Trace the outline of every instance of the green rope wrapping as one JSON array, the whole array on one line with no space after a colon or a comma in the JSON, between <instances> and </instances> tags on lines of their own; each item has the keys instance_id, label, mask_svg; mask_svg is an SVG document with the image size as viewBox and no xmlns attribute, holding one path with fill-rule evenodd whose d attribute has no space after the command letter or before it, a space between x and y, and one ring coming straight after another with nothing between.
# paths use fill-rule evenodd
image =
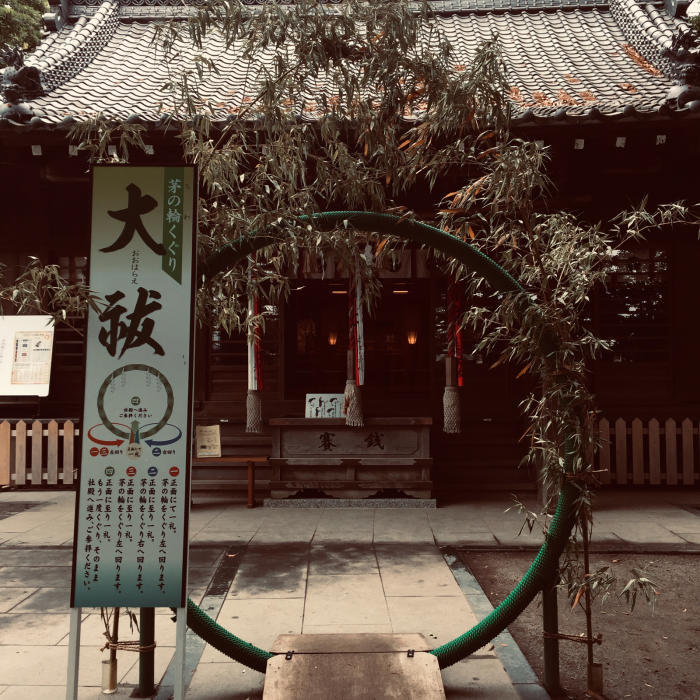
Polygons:
<instances>
[{"instance_id":1,"label":"green rope wrapping","mask_svg":"<svg viewBox=\"0 0 700 700\"><path fill-rule=\"evenodd\" d=\"M275 655L240 638L223 628L196 605L189 597L187 603L187 624L196 634L223 653L250 668L265 674L267 661Z\"/></svg>"},{"instance_id":2,"label":"green rope wrapping","mask_svg":"<svg viewBox=\"0 0 700 700\"><path fill-rule=\"evenodd\" d=\"M543 544L528 570L513 591L487 617L465 633L430 652L437 657L440 668L446 668L468 656L489 642L519 616L549 579L567 543L574 521L574 505L577 494L577 487L567 479L561 490L556 511ZM359 229L378 231L430 246L452 256L486 279L496 290L504 292L524 292L517 281L489 257L474 248L468 243L442 230L424 223L405 219L389 214L355 211L332 211L299 217L297 221L303 223L313 221L317 226L332 227L348 223ZM190 628L224 654L257 671L265 673L267 660L274 655L235 636L220 626L188 598L187 621ZM253 233L224 246L209 257L200 271L206 278L234 265L259 249L275 244L277 238ZM568 441L565 450L565 472L571 473L572 464ZM548 354L552 342L543 335L540 342L543 351Z\"/></svg>"}]
</instances>

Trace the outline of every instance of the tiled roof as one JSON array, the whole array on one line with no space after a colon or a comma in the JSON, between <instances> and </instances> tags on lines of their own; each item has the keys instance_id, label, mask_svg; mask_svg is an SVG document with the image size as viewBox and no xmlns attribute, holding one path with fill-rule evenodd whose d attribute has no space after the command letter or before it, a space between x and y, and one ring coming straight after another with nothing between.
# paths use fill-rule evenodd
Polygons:
<instances>
[{"instance_id":1,"label":"tiled roof","mask_svg":"<svg viewBox=\"0 0 700 700\"><path fill-rule=\"evenodd\" d=\"M584 4L570 0L439 0L433 4L458 9L438 14L436 24L455 49L455 69L468 64L478 44L496 34L500 37L507 66L516 123L601 119L666 114L700 114L700 99L681 104L667 98L674 83L672 61L664 55L673 34L683 23L667 15L659 6L637 4L634 0L612 0L610 5L591 0ZM127 4L106 0L91 17L84 16L50 36L26 62L40 69L46 94L33 100L25 122L34 127L60 127L99 111L104 116L158 123L169 109L162 87L168 80L168 67L157 55L151 42L155 29L154 22L140 22L124 16L124 11L146 6L147 0ZM219 74L206 76L200 89L201 97L210 100L217 118L233 118L254 93L256 78L263 66L272 64L272 52L259 55L254 62L243 61L236 49L224 51L224 42L210 35L203 52L216 58ZM170 65L170 71L194 66L195 49L184 44L177 47L178 65ZM319 79L317 85L309 85L307 102L297 105L302 115L313 119L313 96L323 89L324 79ZM527 1L527 9L496 10L504 5L515 8ZM165 0L152 9L170 10Z\"/></svg>"},{"instance_id":2,"label":"tiled roof","mask_svg":"<svg viewBox=\"0 0 700 700\"><path fill-rule=\"evenodd\" d=\"M610 0L430 0L431 9L438 13L444 13L522 9L540 9L566 7L580 7L607 6ZM206 0L189 0L183 4L182 0L119 0L121 16L137 16L170 15L179 13L183 16L187 14L186 6L197 7L205 4ZM69 14L73 17L94 13L104 0L72 0ZM252 6L266 4L268 0L241 0L244 4ZM328 5L340 4L343 0L321 0ZM409 6L420 7L421 3L414 0L409 0Z\"/></svg>"}]
</instances>

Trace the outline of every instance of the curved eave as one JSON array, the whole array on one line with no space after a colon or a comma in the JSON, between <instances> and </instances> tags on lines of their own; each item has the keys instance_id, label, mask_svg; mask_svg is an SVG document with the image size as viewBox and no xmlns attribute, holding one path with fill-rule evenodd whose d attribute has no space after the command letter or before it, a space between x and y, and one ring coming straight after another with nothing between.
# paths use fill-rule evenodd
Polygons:
<instances>
[{"instance_id":1,"label":"curved eave","mask_svg":"<svg viewBox=\"0 0 700 700\"><path fill-rule=\"evenodd\" d=\"M664 104L653 110L640 110L629 104L621 110L613 112L603 112L594 106L582 113L573 113L564 108L557 109L554 113L544 114L529 109L512 117L511 123L515 128L533 126L556 127L566 126L640 122L647 123L675 122L681 120L696 119L700 117L700 100L696 100L679 109ZM79 117L65 116L60 121L48 120L40 116L34 116L29 121L21 122L5 117L0 117L0 131L45 132L67 133L83 119ZM125 123L145 125L150 133L176 133L177 127L167 118L156 120L147 120L135 114L125 119ZM214 119L212 121L213 126L221 128L231 121L231 118Z\"/></svg>"},{"instance_id":2,"label":"curved eave","mask_svg":"<svg viewBox=\"0 0 700 700\"><path fill-rule=\"evenodd\" d=\"M553 126L633 121L645 122L695 118L700 111L700 99L683 104L667 98L675 82L643 57L615 18L634 0L613 0L620 11L581 5L543 9L539 6L517 11L481 11L467 15L454 13L437 19L441 34L454 46L454 70L465 70L480 43L498 33L507 67L514 126ZM165 113L176 109L174 99L161 89L171 77L162 59L156 56L152 45L154 24L115 20L115 0L103 0L101 24L91 20L78 28L66 28L40 51L36 62L50 66L60 54L65 65L55 87L33 102L3 116L0 108L0 129L65 131L76 123L96 116L146 125L152 133L174 128ZM203 51L217 61L219 72L205 75L199 87L203 108L219 125L237 117L251 100L259 76L275 61L271 50L262 52L251 61L241 60L239 46L227 47L221 39L211 34ZM326 76L310 80L302 97L291 108L301 120L314 121L317 95L324 90L333 90ZM174 48L177 59L170 72L193 68L196 54L193 48L184 42ZM79 46L91 46L90 56L76 49L76 34L88 36ZM648 5L647 9L659 22L659 13ZM664 36L672 30L664 19Z\"/></svg>"}]
</instances>

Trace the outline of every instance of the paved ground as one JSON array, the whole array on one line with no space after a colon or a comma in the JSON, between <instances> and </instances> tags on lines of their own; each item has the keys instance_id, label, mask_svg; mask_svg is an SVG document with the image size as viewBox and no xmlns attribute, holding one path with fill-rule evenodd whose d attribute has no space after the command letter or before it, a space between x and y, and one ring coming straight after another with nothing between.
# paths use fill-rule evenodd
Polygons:
<instances>
[{"instance_id":1,"label":"paved ground","mask_svg":"<svg viewBox=\"0 0 700 700\"><path fill-rule=\"evenodd\" d=\"M541 534L518 534L523 520L516 512L503 513L511 497L501 494L471 502L448 505L437 509L246 509L244 503L199 496L191 514L190 596L222 624L254 643L267 648L278 634L321 632L422 632L436 646L468 629L484 613L482 600L475 597L443 547L536 547L541 541ZM74 501L73 492L0 492L0 543L0 700L41 700L63 698L67 657L71 545ZM593 543L600 548L660 551L697 551L700 542L700 493L695 491L651 491L600 494ZM448 698L497 698L538 697L532 677L505 658L510 678L493 650L487 649L442 672ZM189 658L197 660L187 697L194 700L260 697L264 676L243 667L194 638L188 642ZM79 698L93 700L100 696L102 627L98 611L85 608L82 626ZM165 675L173 651L175 628L165 608L157 616L156 678ZM139 679L135 654L119 652L120 696L127 697ZM230 579L222 592L209 585L216 571ZM23 502L39 504L22 511Z\"/></svg>"}]
</instances>

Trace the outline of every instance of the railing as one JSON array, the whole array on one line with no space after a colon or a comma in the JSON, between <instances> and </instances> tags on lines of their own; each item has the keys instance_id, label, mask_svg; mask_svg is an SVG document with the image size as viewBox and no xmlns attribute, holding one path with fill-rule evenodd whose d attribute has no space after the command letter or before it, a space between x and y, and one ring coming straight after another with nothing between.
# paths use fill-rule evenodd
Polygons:
<instances>
[{"instance_id":1,"label":"railing","mask_svg":"<svg viewBox=\"0 0 700 700\"><path fill-rule=\"evenodd\" d=\"M0 425L0 486L72 486L77 472L77 454L75 448L75 439L80 432L71 419L59 422L55 420L26 422L22 420L12 421L4 420Z\"/></svg>"},{"instance_id":2,"label":"railing","mask_svg":"<svg viewBox=\"0 0 700 700\"><path fill-rule=\"evenodd\" d=\"M620 417L612 424L605 417L599 421L600 449L597 456L597 468L602 470L598 476L604 485L693 486L700 483L700 446L698 422L687 418L678 423L671 417L662 424L655 418L649 419L646 423L637 417L629 423Z\"/></svg>"},{"instance_id":3,"label":"railing","mask_svg":"<svg viewBox=\"0 0 700 700\"><path fill-rule=\"evenodd\" d=\"M599 472L598 476L603 485L630 486L695 486L700 484L700 433L698 422L687 418L679 422L670 417L662 423L654 417L645 422L638 418L628 421L621 417L613 422L603 417L599 422L600 449L596 455L595 465ZM72 486L78 469L79 457L75 447L79 431L73 421L36 421L29 423L22 420L12 421L4 420L0 425L0 486Z\"/></svg>"}]
</instances>

